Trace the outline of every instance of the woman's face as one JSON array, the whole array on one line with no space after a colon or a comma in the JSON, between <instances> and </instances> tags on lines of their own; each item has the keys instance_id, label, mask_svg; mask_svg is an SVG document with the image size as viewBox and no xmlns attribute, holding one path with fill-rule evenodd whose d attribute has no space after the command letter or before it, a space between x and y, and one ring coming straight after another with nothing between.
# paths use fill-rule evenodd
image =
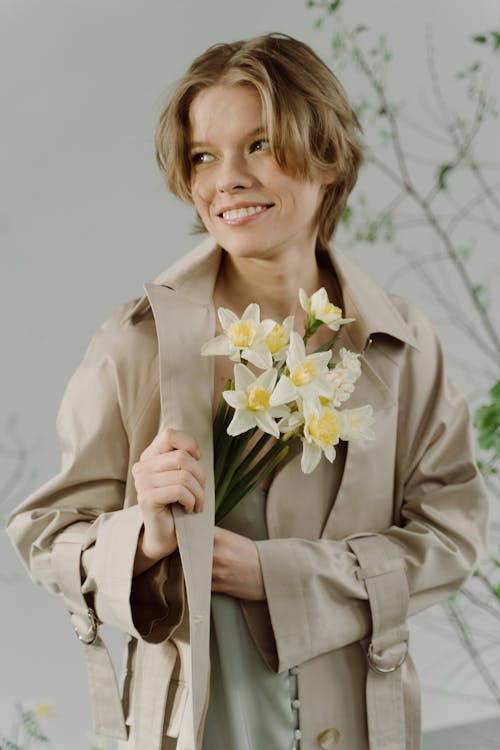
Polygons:
<instances>
[{"instance_id":1,"label":"woman's face","mask_svg":"<svg viewBox=\"0 0 500 750\"><path fill-rule=\"evenodd\" d=\"M260 99L256 91L251 86L226 86L220 85L205 89L196 96L190 108L190 126L191 190L194 203L206 228L221 246L234 256L271 258L295 248L302 252L309 248L314 250L317 232L316 218L323 193L323 179L309 181L285 174L273 159L266 136Z\"/></svg>"}]
</instances>

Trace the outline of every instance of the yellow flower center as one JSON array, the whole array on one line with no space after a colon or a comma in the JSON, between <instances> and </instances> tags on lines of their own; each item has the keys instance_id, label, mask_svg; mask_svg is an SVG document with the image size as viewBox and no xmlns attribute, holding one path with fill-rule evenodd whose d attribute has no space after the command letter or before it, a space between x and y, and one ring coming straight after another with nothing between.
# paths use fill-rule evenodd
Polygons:
<instances>
[{"instance_id":1,"label":"yellow flower center","mask_svg":"<svg viewBox=\"0 0 500 750\"><path fill-rule=\"evenodd\" d=\"M249 320L241 320L231 325L227 332L227 334L234 346L246 348L252 345L255 335L255 322L250 318Z\"/></svg>"},{"instance_id":2,"label":"yellow flower center","mask_svg":"<svg viewBox=\"0 0 500 750\"><path fill-rule=\"evenodd\" d=\"M256 411L267 410L270 405L270 393L259 384L253 384L247 388L247 407L249 410Z\"/></svg>"},{"instance_id":3,"label":"yellow flower center","mask_svg":"<svg viewBox=\"0 0 500 750\"><path fill-rule=\"evenodd\" d=\"M51 706L47 703L42 702L36 704L33 709L34 713L40 717L44 717L49 716L52 712Z\"/></svg>"},{"instance_id":4,"label":"yellow flower center","mask_svg":"<svg viewBox=\"0 0 500 750\"><path fill-rule=\"evenodd\" d=\"M340 428L337 416L333 410L329 409L324 409L320 416L314 415L309 419L308 428L309 433L315 442L324 446L335 445L339 442Z\"/></svg>"},{"instance_id":5,"label":"yellow flower center","mask_svg":"<svg viewBox=\"0 0 500 750\"><path fill-rule=\"evenodd\" d=\"M291 380L296 387L307 385L316 377L316 370L314 364L311 360L306 360L297 366L291 375Z\"/></svg>"},{"instance_id":6,"label":"yellow flower center","mask_svg":"<svg viewBox=\"0 0 500 750\"><path fill-rule=\"evenodd\" d=\"M285 327L279 324L275 324L274 326L264 339L264 342L271 353L274 354L284 347L288 342L288 333Z\"/></svg>"},{"instance_id":7,"label":"yellow flower center","mask_svg":"<svg viewBox=\"0 0 500 750\"><path fill-rule=\"evenodd\" d=\"M335 317L342 317L342 309L329 302L323 307L325 308L321 311L322 315L327 316L332 315Z\"/></svg>"}]
</instances>

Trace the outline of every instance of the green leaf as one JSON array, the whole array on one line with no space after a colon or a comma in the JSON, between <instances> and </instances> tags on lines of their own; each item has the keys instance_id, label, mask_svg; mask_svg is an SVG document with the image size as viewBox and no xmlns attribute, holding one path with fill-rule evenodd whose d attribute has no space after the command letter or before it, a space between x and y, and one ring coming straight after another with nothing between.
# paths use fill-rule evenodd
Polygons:
<instances>
[{"instance_id":1,"label":"green leaf","mask_svg":"<svg viewBox=\"0 0 500 750\"><path fill-rule=\"evenodd\" d=\"M328 12L331 14L335 13L338 9L339 10L342 4L342 0L333 0L333 2L330 2L328 8Z\"/></svg>"},{"instance_id":2,"label":"green leaf","mask_svg":"<svg viewBox=\"0 0 500 750\"><path fill-rule=\"evenodd\" d=\"M443 191L447 189L447 180L449 173L453 170L454 166L452 163L445 163L440 166L436 180L439 190L443 190Z\"/></svg>"},{"instance_id":3,"label":"green leaf","mask_svg":"<svg viewBox=\"0 0 500 750\"><path fill-rule=\"evenodd\" d=\"M477 34L472 37L472 41L477 44L491 46L493 52L497 52L500 48L500 31L489 31L485 33Z\"/></svg>"},{"instance_id":4,"label":"green leaf","mask_svg":"<svg viewBox=\"0 0 500 750\"><path fill-rule=\"evenodd\" d=\"M493 587L493 592L495 596L499 599L500 599L500 584L496 585L498 586Z\"/></svg>"}]
</instances>

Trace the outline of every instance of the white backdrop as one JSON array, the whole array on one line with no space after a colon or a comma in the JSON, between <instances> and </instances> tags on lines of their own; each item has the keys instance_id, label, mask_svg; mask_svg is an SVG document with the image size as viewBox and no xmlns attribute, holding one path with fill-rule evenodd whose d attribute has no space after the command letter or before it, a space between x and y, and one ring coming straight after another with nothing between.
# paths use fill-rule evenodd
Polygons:
<instances>
[{"instance_id":1,"label":"white backdrop","mask_svg":"<svg viewBox=\"0 0 500 750\"><path fill-rule=\"evenodd\" d=\"M0 512L5 517L11 505L57 470L59 458L54 428L56 412L65 384L78 363L93 331L118 303L141 294L142 286L195 242L190 234L193 212L168 195L155 166L152 140L155 121L169 85L185 70L192 58L214 42L244 38L270 31L283 31L310 43L333 66L329 42L334 25L313 29L315 15L302 0L254 0L250 3L221 0L0 0L1 153L2 197L0 202L2 379L0 437L2 474L8 478L22 450L16 491L7 502L0 498ZM82 653L61 604L29 583L4 535L0 539L0 583L2 608L0 650L0 733L8 733L16 700L44 699L55 711L46 728L55 748L90 749L91 726ZM458 3L454 0L425 0L403 3L397 0L346 0L349 17L387 34L397 60L390 82L398 97L418 99L418 91L425 86L425 33L431 26L443 77L460 67L469 35L493 28L499 21L498 4L491 0ZM498 709L472 674L457 642L441 636L439 616L431 621L424 616L414 627L413 643L424 686L424 727L432 728L499 714ZM382 282L390 275L391 256L375 248L355 248L352 256ZM446 689L447 673L458 669L470 687L466 699ZM401 291L411 297L419 295L408 279ZM353 78L348 70L340 75L350 94ZM11 441L18 434L20 449Z\"/></svg>"}]
</instances>

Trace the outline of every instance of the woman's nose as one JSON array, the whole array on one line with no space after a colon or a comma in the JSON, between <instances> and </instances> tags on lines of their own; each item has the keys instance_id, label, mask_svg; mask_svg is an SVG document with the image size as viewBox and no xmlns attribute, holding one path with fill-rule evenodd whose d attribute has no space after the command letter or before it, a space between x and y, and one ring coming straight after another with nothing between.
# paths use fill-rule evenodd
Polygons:
<instances>
[{"instance_id":1,"label":"woman's nose","mask_svg":"<svg viewBox=\"0 0 500 750\"><path fill-rule=\"evenodd\" d=\"M255 181L250 171L247 163L243 156L235 156L227 156L221 163L217 175L216 187L219 192L228 192L251 187Z\"/></svg>"}]
</instances>

